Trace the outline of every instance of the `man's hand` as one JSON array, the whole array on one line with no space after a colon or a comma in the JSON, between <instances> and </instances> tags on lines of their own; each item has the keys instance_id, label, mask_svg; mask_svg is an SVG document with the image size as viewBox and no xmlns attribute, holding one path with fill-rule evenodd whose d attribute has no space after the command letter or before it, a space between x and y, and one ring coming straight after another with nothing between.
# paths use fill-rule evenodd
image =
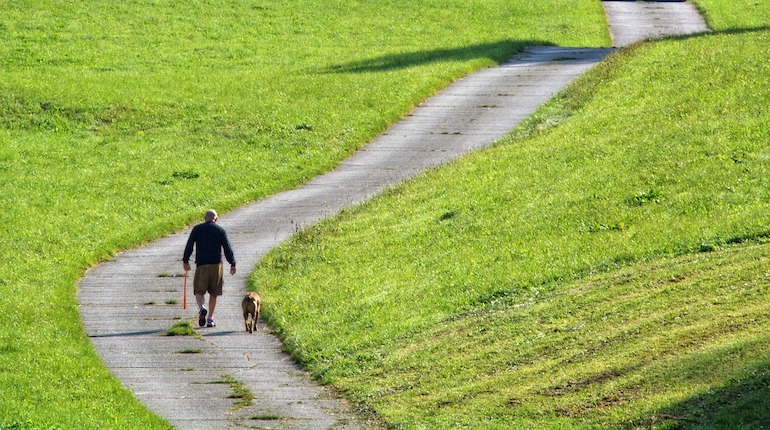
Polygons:
<instances>
[{"instance_id":1,"label":"man's hand","mask_svg":"<svg viewBox=\"0 0 770 430\"><path fill-rule=\"evenodd\" d=\"M235 265L231 265L230 268L230 272L231 276L236 274L236 267Z\"/></svg>"},{"instance_id":2,"label":"man's hand","mask_svg":"<svg viewBox=\"0 0 770 430\"><path fill-rule=\"evenodd\" d=\"M191 269L190 265L188 264L190 263L183 263L183 267L185 271L185 272L189 272Z\"/></svg>"}]
</instances>

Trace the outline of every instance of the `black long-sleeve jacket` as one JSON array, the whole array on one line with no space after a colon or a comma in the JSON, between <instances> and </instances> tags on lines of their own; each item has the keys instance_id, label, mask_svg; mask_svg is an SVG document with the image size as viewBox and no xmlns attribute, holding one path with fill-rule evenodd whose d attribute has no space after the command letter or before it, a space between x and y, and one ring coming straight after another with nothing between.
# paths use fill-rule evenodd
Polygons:
<instances>
[{"instance_id":1,"label":"black long-sleeve jacket","mask_svg":"<svg viewBox=\"0 0 770 430\"><path fill-rule=\"evenodd\" d=\"M232 265L236 264L233 251L230 244L225 230L214 222L210 221L199 224L193 227L185 248L183 256L183 262L188 263L194 247L196 252L196 256L195 261L197 266L208 264L217 264L222 262L222 251L224 251L225 258Z\"/></svg>"}]
</instances>

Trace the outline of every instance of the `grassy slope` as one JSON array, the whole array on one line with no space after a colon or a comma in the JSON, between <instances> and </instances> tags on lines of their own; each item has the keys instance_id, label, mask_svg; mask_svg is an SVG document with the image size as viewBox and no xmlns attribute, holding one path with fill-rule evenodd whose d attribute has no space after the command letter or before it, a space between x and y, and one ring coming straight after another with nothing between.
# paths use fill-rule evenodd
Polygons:
<instances>
[{"instance_id":1,"label":"grassy slope","mask_svg":"<svg viewBox=\"0 0 770 430\"><path fill-rule=\"evenodd\" d=\"M165 423L148 413L101 365L80 326L74 294L76 280L86 268L125 247L132 246L197 219L206 207L223 210L293 185L328 168L408 110L410 106L455 77L503 59L523 43L534 40L564 45L598 46L608 42L599 5L590 0L533 2L493 0L475 1L382 1L375 4L346 1L243 2L239 1L4 1L0 1L0 197L6 216L0 231L0 305L4 316L0 336L0 426L14 423L30 428L163 428Z\"/></svg>"},{"instance_id":2,"label":"grassy slope","mask_svg":"<svg viewBox=\"0 0 770 430\"><path fill-rule=\"evenodd\" d=\"M438 324L416 335L400 338L378 367L364 378L352 377L348 381L372 403L388 413L391 421L405 428L644 428L682 423L728 428L767 424L770 340L765 330L769 319L765 306L770 286L770 246L760 245L663 260L592 277L562 286L557 292L521 295L513 306L508 303L484 307Z\"/></svg>"},{"instance_id":3,"label":"grassy slope","mask_svg":"<svg viewBox=\"0 0 770 430\"><path fill-rule=\"evenodd\" d=\"M700 1L715 29L728 32L647 45L618 55L536 116L543 123L561 123L528 139L511 141L436 171L299 236L290 245L268 257L254 279L269 303L270 315L296 356L322 377L383 414L393 424L405 428L431 428L461 425L507 428L514 422L539 428L568 428L700 425L707 427L751 427L770 423L767 406L770 341L765 330L770 317L762 305L770 298L766 269L767 246L727 245L767 239L770 120L765 108L770 103L768 58L770 7L759 2Z\"/></svg>"}]
</instances>

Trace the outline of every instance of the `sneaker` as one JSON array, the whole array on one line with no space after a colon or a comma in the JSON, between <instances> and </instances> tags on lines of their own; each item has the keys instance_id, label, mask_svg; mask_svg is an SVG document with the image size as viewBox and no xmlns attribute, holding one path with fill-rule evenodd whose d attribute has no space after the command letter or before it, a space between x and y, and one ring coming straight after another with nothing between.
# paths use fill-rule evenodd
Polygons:
<instances>
[{"instance_id":1,"label":"sneaker","mask_svg":"<svg viewBox=\"0 0 770 430\"><path fill-rule=\"evenodd\" d=\"M211 318L207 318L206 322L206 326L209 327L215 327L216 325L215 321Z\"/></svg>"},{"instance_id":2,"label":"sneaker","mask_svg":"<svg viewBox=\"0 0 770 430\"><path fill-rule=\"evenodd\" d=\"M206 323L206 321L207 309L204 307L202 305L199 311L199 318L198 323L200 327L203 327Z\"/></svg>"}]
</instances>

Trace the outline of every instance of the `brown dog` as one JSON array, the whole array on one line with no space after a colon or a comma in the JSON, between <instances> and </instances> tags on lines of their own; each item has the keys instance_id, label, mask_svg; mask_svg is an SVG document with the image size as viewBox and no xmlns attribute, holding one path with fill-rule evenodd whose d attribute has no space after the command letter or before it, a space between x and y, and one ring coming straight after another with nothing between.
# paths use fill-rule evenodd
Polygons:
<instances>
[{"instance_id":1,"label":"brown dog","mask_svg":"<svg viewBox=\"0 0 770 430\"><path fill-rule=\"evenodd\" d=\"M246 330L251 334L256 328L259 317L261 304L261 297L255 292L251 292L244 297L242 301L242 306L244 322ZM248 319L250 315L252 319Z\"/></svg>"}]
</instances>

